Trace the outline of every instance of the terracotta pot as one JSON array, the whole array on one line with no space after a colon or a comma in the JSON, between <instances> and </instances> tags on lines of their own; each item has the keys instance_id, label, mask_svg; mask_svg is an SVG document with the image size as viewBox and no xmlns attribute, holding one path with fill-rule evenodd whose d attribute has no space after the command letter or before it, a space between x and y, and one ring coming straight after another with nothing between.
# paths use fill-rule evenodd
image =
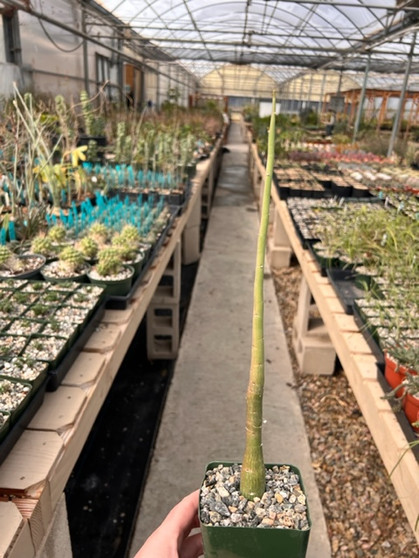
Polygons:
<instances>
[{"instance_id":1,"label":"terracotta pot","mask_svg":"<svg viewBox=\"0 0 419 558\"><path fill-rule=\"evenodd\" d=\"M384 374L385 378L392 389L394 389L401 385L406 376L406 372L409 372L411 374L416 375L416 371L409 369L403 365L400 364L396 361L387 353L384 354L385 360L385 365ZM395 394L397 398L401 397L404 392L404 388L401 387Z\"/></svg>"},{"instance_id":2,"label":"terracotta pot","mask_svg":"<svg viewBox=\"0 0 419 558\"><path fill-rule=\"evenodd\" d=\"M408 420L411 425L415 422L419 421L419 398L412 395L406 392L403 402L403 408L405 413ZM415 432L419 432L419 427L415 427L411 426Z\"/></svg>"}]
</instances>

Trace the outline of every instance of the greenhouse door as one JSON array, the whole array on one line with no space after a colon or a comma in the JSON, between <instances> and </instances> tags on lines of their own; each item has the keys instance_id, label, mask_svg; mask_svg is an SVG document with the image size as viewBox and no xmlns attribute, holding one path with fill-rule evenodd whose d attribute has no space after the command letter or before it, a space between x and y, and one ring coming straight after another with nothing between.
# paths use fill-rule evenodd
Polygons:
<instances>
[{"instance_id":1,"label":"greenhouse door","mask_svg":"<svg viewBox=\"0 0 419 558\"><path fill-rule=\"evenodd\" d=\"M143 75L142 71L138 68L130 64L125 64L124 81L124 90L127 104L135 108L141 108L143 101Z\"/></svg>"}]
</instances>

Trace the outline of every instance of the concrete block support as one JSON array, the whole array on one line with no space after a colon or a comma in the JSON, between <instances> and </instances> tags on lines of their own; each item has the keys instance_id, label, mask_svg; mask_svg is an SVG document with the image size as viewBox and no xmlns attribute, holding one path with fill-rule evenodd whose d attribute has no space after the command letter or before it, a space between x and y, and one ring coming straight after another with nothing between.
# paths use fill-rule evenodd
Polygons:
<instances>
[{"instance_id":1,"label":"concrete block support","mask_svg":"<svg viewBox=\"0 0 419 558\"><path fill-rule=\"evenodd\" d=\"M68 521L66 502L64 494L63 494L57 506L49 534L46 540L43 550L37 554L37 558L73 558Z\"/></svg>"},{"instance_id":2,"label":"concrete block support","mask_svg":"<svg viewBox=\"0 0 419 558\"><path fill-rule=\"evenodd\" d=\"M196 226L189 227L185 229L182 235L182 263L186 265L197 262L200 257L200 225L194 225Z\"/></svg>"},{"instance_id":3,"label":"concrete block support","mask_svg":"<svg viewBox=\"0 0 419 558\"><path fill-rule=\"evenodd\" d=\"M312 302L312 296L304 276L301 283L296 319L294 320L293 335L293 345L300 368L303 373L311 374L332 375L335 369L336 353L327 331L326 327L319 316L316 312L316 306Z\"/></svg>"},{"instance_id":4,"label":"concrete block support","mask_svg":"<svg viewBox=\"0 0 419 558\"><path fill-rule=\"evenodd\" d=\"M177 357L179 342L179 312L181 281L181 243L179 240L176 247L150 303L147 312L147 355L151 360L162 359L173 359Z\"/></svg>"},{"instance_id":5,"label":"concrete block support","mask_svg":"<svg viewBox=\"0 0 419 558\"><path fill-rule=\"evenodd\" d=\"M280 216L278 210L274 207L273 216L273 221L272 234L268 241L268 253L270 266L274 268L289 267L292 253L292 248Z\"/></svg>"},{"instance_id":6,"label":"concrete block support","mask_svg":"<svg viewBox=\"0 0 419 558\"><path fill-rule=\"evenodd\" d=\"M151 302L148 308L147 315L147 354L150 360L165 359L174 359L177 357L179 345L179 302L170 303L158 302Z\"/></svg>"}]
</instances>

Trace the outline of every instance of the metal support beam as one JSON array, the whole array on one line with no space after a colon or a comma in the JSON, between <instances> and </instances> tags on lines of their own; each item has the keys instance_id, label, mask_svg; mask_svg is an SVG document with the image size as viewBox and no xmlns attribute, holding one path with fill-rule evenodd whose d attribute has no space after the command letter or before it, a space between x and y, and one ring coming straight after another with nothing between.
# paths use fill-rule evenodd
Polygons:
<instances>
[{"instance_id":1,"label":"metal support beam","mask_svg":"<svg viewBox=\"0 0 419 558\"><path fill-rule=\"evenodd\" d=\"M404 108L405 98L412 62L416 40L416 33L414 33L413 37L410 51L408 57L404 78L399 101L398 109L396 113L391 136L388 148L387 157L391 157L396 139L399 130L402 117L402 113Z\"/></svg>"},{"instance_id":2,"label":"metal support beam","mask_svg":"<svg viewBox=\"0 0 419 558\"><path fill-rule=\"evenodd\" d=\"M88 95L90 94L89 79L89 75L88 52L88 43L86 37L87 33L86 26L86 12L84 4L81 4L81 26L83 35L84 35L82 39L83 43L83 66L84 84L84 88Z\"/></svg>"},{"instance_id":3,"label":"metal support beam","mask_svg":"<svg viewBox=\"0 0 419 558\"><path fill-rule=\"evenodd\" d=\"M355 143L358 132L362 114L368 78L368 75L370 66L371 54L369 54L364 74L364 78L358 107L356 119L354 127L353 136L352 142Z\"/></svg>"}]
</instances>

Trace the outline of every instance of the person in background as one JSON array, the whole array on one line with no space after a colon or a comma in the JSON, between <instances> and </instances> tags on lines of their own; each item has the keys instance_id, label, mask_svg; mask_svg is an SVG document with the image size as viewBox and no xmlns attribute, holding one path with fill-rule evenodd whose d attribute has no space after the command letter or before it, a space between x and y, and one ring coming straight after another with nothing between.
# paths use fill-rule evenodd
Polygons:
<instances>
[{"instance_id":1,"label":"person in background","mask_svg":"<svg viewBox=\"0 0 419 558\"><path fill-rule=\"evenodd\" d=\"M199 526L198 509L199 489L187 496L172 509L162 523L149 537L134 558L198 558L203 555L203 547L202 536L200 532L191 534L191 531Z\"/></svg>"},{"instance_id":2,"label":"person in background","mask_svg":"<svg viewBox=\"0 0 419 558\"><path fill-rule=\"evenodd\" d=\"M326 137L331 136L333 133L334 128L336 120L336 116L334 111L331 111L331 113L328 124L327 123L325 133Z\"/></svg>"}]
</instances>

